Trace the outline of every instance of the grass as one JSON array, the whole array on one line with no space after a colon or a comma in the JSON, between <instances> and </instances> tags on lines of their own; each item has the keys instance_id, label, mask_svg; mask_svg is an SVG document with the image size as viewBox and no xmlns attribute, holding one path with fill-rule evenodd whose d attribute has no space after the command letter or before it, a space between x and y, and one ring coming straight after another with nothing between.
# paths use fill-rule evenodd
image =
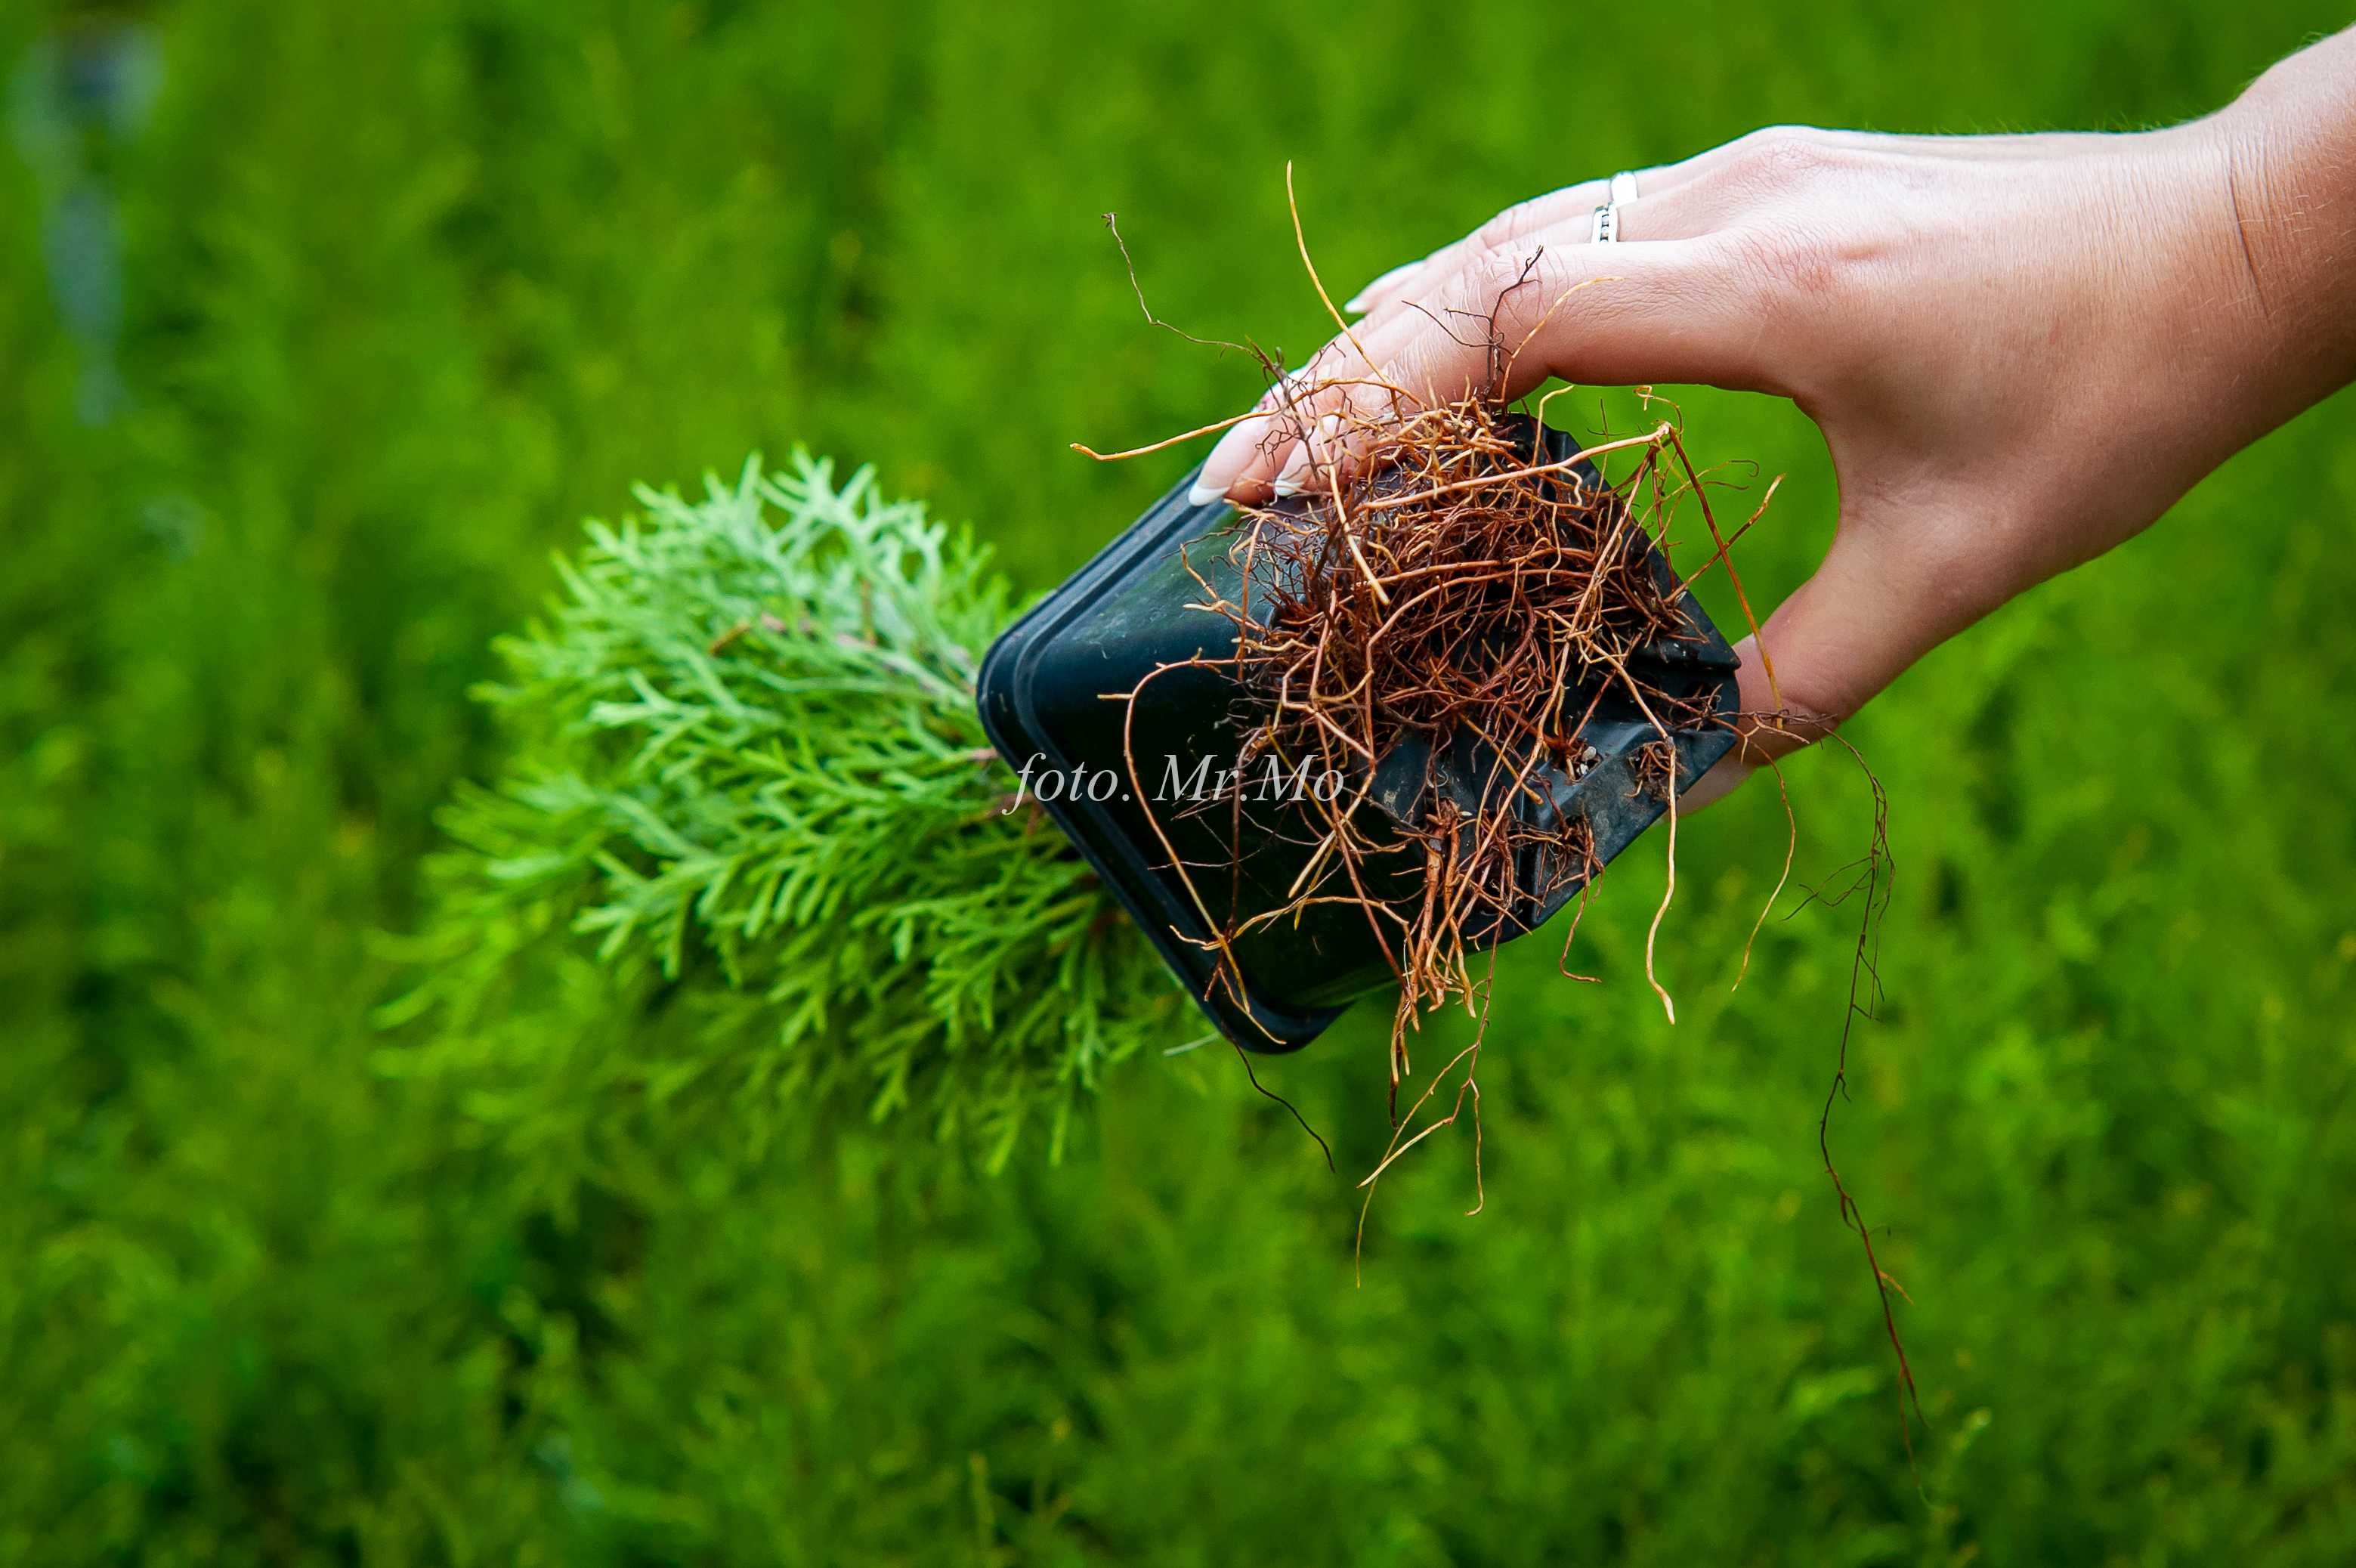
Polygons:
<instances>
[{"instance_id":1,"label":"grass","mask_svg":"<svg viewBox=\"0 0 2356 1568\"><path fill-rule=\"evenodd\" d=\"M2338 13L2291 4L1899 10L1837 0L1797 20L1729 3L1616 21L1528 7L1214 16L1183 7L858 10L419 0L355 9L219 1L148 8L165 74L146 134L109 160L125 252L124 413L85 425L40 246L53 192L25 160L0 170L0 1562L1562 1562L2346 1561L2356 1537L2356 1284L2351 1283L2356 825L2341 805L2356 752L2333 696L2356 662L2346 395L2242 456L2150 536L2021 602L1906 677L1852 732L1890 787L1899 877L1883 961L1892 997L1834 1130L1844 1175L1886 1235L1930 1424L1918 1497L1903 1460L1872 1289L1813 1155L1847 966L1837 920L1771 922L1741 993L1723 989L1783 848L1771 791L1688 822L1663 966L1682 1021L1665 1027L1640 964L1659 867L1635 852L1580 933L1601 988L1553 981L1546 951L1515 956L1483 1061L1489 1209L1473 1221L1462 1151L1438 1140L1386 1181L1354 1290L1348 1184L1215 1052L1127 1063L1064 1158L988 1176L917 1133L838 1124L756 1151L709 1134L618 1144L562 1203L462 1100L383 1073L369 1010L396 992L440 801L500 763L490 719L465 695L553 583L546 557L630 493L806 443L975 528L1029 588L1073 567L1185 461L1102 468L1066 453L1181 429L1248 396L1250 370L1145 328L1098 214L1117 209L1156 310L1184 326L1303 349L1322 334L1289 249L1284 159L1327 275L1354 282L1549 182L1672 157L1773 120L1957 130L2146 124L2202 110ZM1754 595L1788 589L1822 545L1832 480L1804 420L1768 403L1683 392L1699 461L1747 456L1793 476L1747 550ZM1271 1077L1361 1171L1379 1151L1382 1019L1376 1008ZM1862 790L1830 754L1794 769L1814 875L1864 832ZM16 59L48 26L37 6L0 16L0 57Z\"/></svg>"}]
</instances>

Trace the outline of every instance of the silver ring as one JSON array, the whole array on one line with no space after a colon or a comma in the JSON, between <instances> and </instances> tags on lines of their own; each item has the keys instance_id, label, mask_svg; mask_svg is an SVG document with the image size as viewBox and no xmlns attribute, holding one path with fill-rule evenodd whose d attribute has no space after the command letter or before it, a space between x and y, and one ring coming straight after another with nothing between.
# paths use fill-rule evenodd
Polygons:
<instances>
[{"instance_id":1,"label":"silver ring","mask_svg":"<svg viewBox=\"0 0 2356 1568\"><path fill-rule=\"evenodd\" d=\"M1609 199L1615 204L1632 202L1637 199L1637 174L1632 170L1624 170L1614 174L1609 183Z\"/></svg>"},{"instance_id":2,"label":"silver ring","mask_svg":"<svg viewBox=\"0 0 2356 1568\"><path fill-rule=\"evenodd\" d=\"M1593 210L1590 232L1590 242L1597 244L1618 242L1619 237L1619 203L1613 201L1596 207Z\"/></svg>"}]
</instances>

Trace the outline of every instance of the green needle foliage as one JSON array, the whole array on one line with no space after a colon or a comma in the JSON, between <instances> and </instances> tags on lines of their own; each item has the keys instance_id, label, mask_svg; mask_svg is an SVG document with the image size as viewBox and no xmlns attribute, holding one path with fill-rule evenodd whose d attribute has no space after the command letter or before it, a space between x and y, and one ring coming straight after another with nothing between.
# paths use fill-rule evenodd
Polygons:
<instances>
[{"instance_id":1,"label":"green needle foliage","mask_svg":"<svg viewBox=\"0 0 2356 1568\"><path fill-rule=\"evenodd\" d=\"M1075 1104L1181 1004L1138 931L1104 898L1089 868L1033 807L1009 811L1012 777L991 751L973 707L978 653L1010 618L1010 590L967 532L928 521L918 504L884 500L864 468L838 486L830 464L798 455L788 473L764 477L757 461L698 503L641 489L642 517L594 524L547 621L499 644L509 675L479 693L506 720L513 757L496 788L467 787L444 816L456 848L434 865L439 912L419 951L433 972L387 1020L426 1019L422 1044L387 1055L397 1070L456 1077L477 1115L549 1156L612 1160L621 1125L643 1116L723 1114L716 1134L759 1145L819 1104L851 1096L878 1122L915 1110L946 1138L974 1141L993 1168L1040 1122L1059 1155Z\"/></svg>"}]
</instances>

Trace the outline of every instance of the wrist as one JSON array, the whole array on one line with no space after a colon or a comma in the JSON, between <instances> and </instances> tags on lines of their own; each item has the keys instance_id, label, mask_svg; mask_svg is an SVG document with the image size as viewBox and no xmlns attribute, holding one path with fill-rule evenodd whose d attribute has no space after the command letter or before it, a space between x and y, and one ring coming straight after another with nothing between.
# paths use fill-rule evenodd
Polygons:
<instances>
[{"instance_id":1,"label":"wrist","mask_svg":"<svg viewBox=\"0 0 2356 1568\"><path fill-rule=\"evenodd\" d=\"M2271 68L2225 110L2201 123L2215 144L2243 266L2243 283L2267 352L2263 371L2297 399L2284 418L2356 377L2356 30L2324 41Z\"/></svg>"},{"instance_id":2,"label":"wrist","mask_svg":"<svg viewBox=\"0 0 2356 1568\"><path fill-rule=\"evenodd\" d=\"M2109 138L2104 155L2083 165L2075 195L2078 300L2089 327L2083 341L2109 405L2162 441L2167 484L2180 489L2306 404L2278 407L2285 387L2276 367L2285 350L2286 325L2262 296L2244 248L2233 167L2238 129L2216 114L2190 124Z\"/></svg>"}]
</instances>

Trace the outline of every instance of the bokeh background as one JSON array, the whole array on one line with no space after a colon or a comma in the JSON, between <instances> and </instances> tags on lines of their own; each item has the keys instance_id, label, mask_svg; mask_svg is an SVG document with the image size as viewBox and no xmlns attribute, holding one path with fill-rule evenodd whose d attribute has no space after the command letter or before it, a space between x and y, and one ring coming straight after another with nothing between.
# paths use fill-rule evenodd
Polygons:
<instances>
[{"instance_id":1,"label":"bokeh background","mask_svg":"<svg viewBox=\"0 0 2356 1568\"><path fill-rule=\"evenodd\" d=\"M1882 1240L1927 1416L1910 1472L1873 1285L1815 1153L1848 973L1849 910L1771 921L1740 992L1727 985L1785 843L1772 788L1687 823L1664 965L1684 1004L1669 1028L1640 978L1658 844L1617 865L1580 940L1601 986L1557 980L1549 950L1508 962L1484 1075L1486 1211L1472 1219L1469 1147L1438 1139L1385 1183L1354 1284L1355 1179L1380 1147L1379 1017L1268 1072L1336 1144L1341 1175L1216 1052L1129 1062L1059 1165L1028 1155L995 1177L916 1130L821 1118L790 1147L659 1146L556 1190L522 1176L458 1094L405 1078L369 1011L396 987L438 801L499 759L468 688L553 583L547 558L641 480L684 483L806 442L976 525L1027 588L1049 586L1178 472L1183 455L1107 469L1068 453L1194 424L1253 393L1250 367L1145 328L1098 215L1117 209L1156 308L1194 330L1303 351L1324 329L1290 248L1283 162L1329 278L1347 286L1543 187L1681 156L1772 121L1952 131L2147 125L2204 111L2342 14L2305 3L1694 4L1618 14L1539 5L793 5L424 0L335 5L190 1L0 10L0 1561L227 1563L2345 1563L2356 1550L2356 982L2355 667L2356 403L2343 394L2228 465L2146 538L2011 607L1912 672L1850 729L1888 788L1898 874L1883 945L1884 1018L1860 1036L1834 1148ZM1836 499L1820 445L1788 407L1681 392L1697 454L1791 475L1744 556L1754 594L1786 591L1822 549ZM1870 803L1854 768L1828 752L1793 768L1807 877L1862 848Z\"/></svg>"}]
</instances>

